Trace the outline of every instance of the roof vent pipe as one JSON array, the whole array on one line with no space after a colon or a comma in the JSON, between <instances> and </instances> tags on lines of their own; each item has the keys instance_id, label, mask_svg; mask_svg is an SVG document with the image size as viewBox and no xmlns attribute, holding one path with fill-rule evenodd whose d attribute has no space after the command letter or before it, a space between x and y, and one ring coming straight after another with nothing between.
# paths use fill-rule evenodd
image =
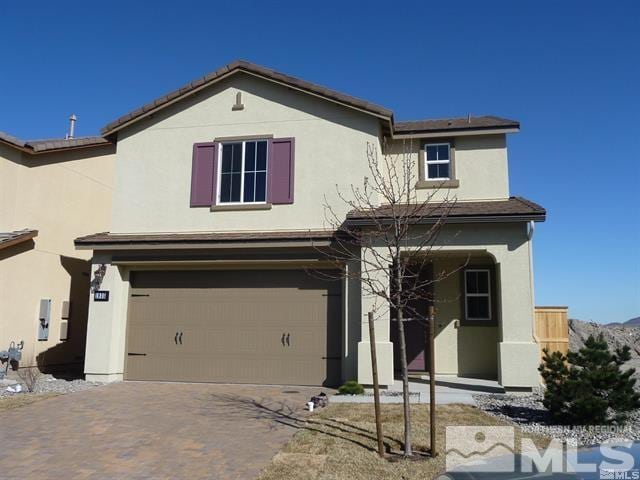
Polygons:
<instances>
[{"instance_id":1,"label":"roof vent pipe","mask_svg":"<svg viewBox=\"0 0 640 480\"><path fill-rule=\"evenodd\" d=\"M468 113L467 123L470 124L471 124L471 115L472 114Z\"/></svg>"},{"instance_id":2,"label":"roof vent pipe","mask_svg":"<svg viewBox=\"0 0 640 480\"><path fill-rule=\"evenodd\" d=\"M69 123L70 121L69 127L69 131L66 136L65 138L68 139L73 139L74 137L75 125L77 118L73 113L69 118Z\"/></svg>"}]
</instances>

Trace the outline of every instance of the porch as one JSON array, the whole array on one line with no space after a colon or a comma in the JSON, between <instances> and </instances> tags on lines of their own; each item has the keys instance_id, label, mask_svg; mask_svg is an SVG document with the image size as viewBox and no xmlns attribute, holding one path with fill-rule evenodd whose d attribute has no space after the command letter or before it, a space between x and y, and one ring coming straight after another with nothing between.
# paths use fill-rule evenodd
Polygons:
<instances>
[{"instance_id":1,"label":"porch","mask_svg":"<svg viewBox=\"0 0 640 480\"><path fill-rule=\"evenodd\" d=\"M427 342L426 308L432 302L435 308L435 372L440 377L466 379L492 382L509 390L530 390L540 385L537 370L539 351L533 335L533 299L530 245L525 224L503 224L499 225L480 225L445 228L439 238L439 244L430 255L432 259L427 274L434 279L430 299L419 304L404 323L409 372L418 379L429 371L429 348ZM400 367L396 316L377 299L363 293L362 304L363 312L376 311L376 336L381 384L393 389ZM367 385L371 383L368 329L364 321L358 348L358 376L360 383ZM452 386L441 384L444 389Z\"/></svg>"}]
</instances>

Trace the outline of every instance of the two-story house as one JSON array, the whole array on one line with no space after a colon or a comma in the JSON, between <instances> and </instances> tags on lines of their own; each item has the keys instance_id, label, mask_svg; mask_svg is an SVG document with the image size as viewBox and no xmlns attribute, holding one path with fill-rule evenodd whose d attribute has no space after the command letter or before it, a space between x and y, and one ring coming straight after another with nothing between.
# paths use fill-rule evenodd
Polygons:
<instances>
[{"instance_id":1,"label":"two-story house","mask_svg":"<svg viewBox=\"0 0 640 480\"><path fill-rule=\"evenodd\" d=\"M365 384L372 383L366 317L374 302L354 279L330 282L309 274L309 270L359 267L353 264L337 266L323 257L322 247L334 243L336 232L327 226L324 205L328 203L349 224L366 226L366 220L338 199L337 191L349 192L351 185L361 185L368 172L366 145L395 149L410 147L421 172L416 187L423 193L444 187L457 201L440 236L434 269L465 262L465 267L435 286L437 316L436 363L437 373L498 379L508 389L537 387L539 350L533 336L532 222L545 220L545 211L535 203L509 195L506 135L519 131L519 122L493 117L397 122L386 108L240 60L195 81L128 114L104 127L102 135L117 146L111 231L77 238L76 248L93 251L94 293L90 301L85 372L89 380L113 381L122 379L282 384L332 385L354 378ZM390 385L394 377L394 336L389 314L377 314L376 335L381 384ZM427 369L424 327L416 326L407 332L411 370Z\"/></svg>"},{"instance_id":2,"label":"two-story house","mask_svg":"<svg viewBox=\"0 0 640 480\"><path fill-rule=\"evenodd\" d=\"M101 137L37 140L24 141L0 131L0 350L6 350L12 343L23 346L20 364L23 368L37 365L44 370L76 370L81 374L84 362L91 253L74 249L73 241L77 236L109 228L111 216L112 183L115 160L115 146Z\"/></svg>"}]
</instances>

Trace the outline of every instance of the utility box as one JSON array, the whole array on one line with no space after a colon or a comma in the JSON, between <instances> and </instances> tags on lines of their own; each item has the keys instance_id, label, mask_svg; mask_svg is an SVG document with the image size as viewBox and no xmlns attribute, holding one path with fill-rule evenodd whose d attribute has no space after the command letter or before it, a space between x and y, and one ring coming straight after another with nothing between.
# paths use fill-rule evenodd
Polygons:
<instances>
[{"instance_id":1,"label":"utility box","mask_svg":"<svg viewBox=\"0 0 640 480\"><path fill-rule=\"evenodd\" d=\"M64 341L68 340L68 321L63 319L60 323L60 341Z\"/></svg>"},{"instance_id":2,"label":"utility box","mask_svg":"<svg viewBox=\"0 0 640 480\"><path fill-rule=\"evenodd\" d=\"M50 320L51 318L51 299L41 299L40 302L39 314L38 335L38 341L44 341L48 340Z\"/></svg>"},{"instance_id":3,"label":"utility box","mask_svg":"<svg viewBox=\"0 0 640 480\"><path fill-rule=\"evenodd\" d=\"M62 319L67 320L70 318L71 312L71 302L69 301L63 301L62 303L61 316Z\"/></svg>"}]
</instances>

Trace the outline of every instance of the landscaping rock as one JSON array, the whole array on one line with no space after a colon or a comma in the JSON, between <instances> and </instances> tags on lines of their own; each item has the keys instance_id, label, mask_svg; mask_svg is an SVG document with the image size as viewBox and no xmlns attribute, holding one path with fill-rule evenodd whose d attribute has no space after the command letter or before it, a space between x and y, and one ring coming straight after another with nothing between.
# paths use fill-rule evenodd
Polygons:
<instances>
[{"instance_id":1,"label":"landscaping rock","mask_svg":"<svg viewBox=\"0 0 640 480\"><path fill-rule=\"evenodd\" d=\"M49 393L65 394L85 390L101 385L100 383L90 382L81 379L67 380L53 377L52 375L44 374L38 378L33 392L28 392L25 384L18 379L15 379L15 384L22 384L22 392L18 393L13 393L7 390L7 386L3 386L0 390L0 396L23 395Z\"/></svg>"},{"instance_id":2,"label":"landscaping rock","mask_svg":"<svg viewBox=\"0 0 640 480\"><path fill-rule=\"evenodd\" d=\"M477 406L485 412L519 426L526 433L536 433L564 440L574 439L580 447L597 444L609 439L622 438L633 440L640 440L640 409L632 412L626 425L622 426L572 426L558 425L551 417L548 411L542 404L542 396L538 394L515 395L501 394L475 394L474 399Z\"/></svg>"}]
</instances>

